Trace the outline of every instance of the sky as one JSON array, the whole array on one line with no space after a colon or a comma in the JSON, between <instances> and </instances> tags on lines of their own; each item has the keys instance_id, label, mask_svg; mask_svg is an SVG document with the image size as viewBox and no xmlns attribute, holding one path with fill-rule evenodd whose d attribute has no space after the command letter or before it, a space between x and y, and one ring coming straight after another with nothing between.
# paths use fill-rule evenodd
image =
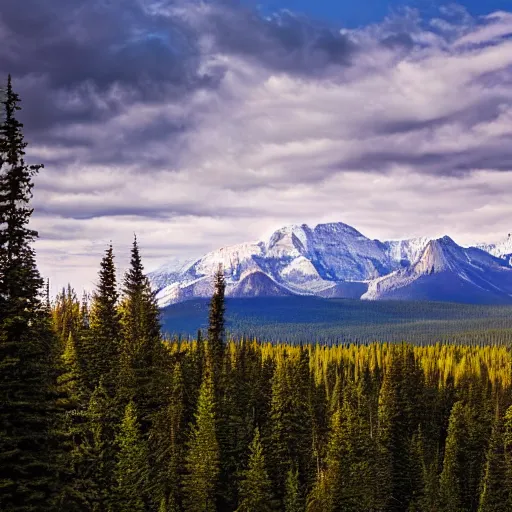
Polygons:
<instances>
[{"instance_id":1,"label":"sky","mask_svg":"<svg viewBox=\"0 0 512 512\"><path fill-rule=\"evenodd\" d=\"M93 288L104 249L112 241L120 274L127 265L133 234L137 234L147 271L175 259L190 259L225 245L261 239L284 225L341 221L354 226L368 237L382 239L451 235L459 244L498 241L511 231L512 153L512 8L504 1L444 3L433 0L344 2L295 0L206 0L88 0L24 0L22 10L18 0L3 0L0 15L0 77L12 73L14 86L22 100L28 162L46 164L35 181L33 226L40 234L36 247L40 272L51 280L53 291L71 281L77 290Z\"/></svg>"}]
</instances>

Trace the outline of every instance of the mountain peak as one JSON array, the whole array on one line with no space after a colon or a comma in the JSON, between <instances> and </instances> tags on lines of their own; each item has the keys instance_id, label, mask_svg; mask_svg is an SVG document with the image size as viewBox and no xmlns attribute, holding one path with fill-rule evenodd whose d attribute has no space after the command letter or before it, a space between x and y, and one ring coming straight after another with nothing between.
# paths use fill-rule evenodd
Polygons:
<instances>
[{"instance_id":1,"label":"mountain peak","mask_svg":"<svg viewBox=\"0 0 512 512\"><path fill-rule=\"evenodd\" d=\"M512 233L508 233L506 237L495 243L489 244L481 244L477 245L477 247L493 255L493 256L507 260L511 260L512 256Z\"/></svg>"},{"instance_id":2,"label":"mountain peak","mask_svg":"<svg viewBox=\"0 0 512 512\"><path fill-rule=\"evenodd\" d=\"M460 258L463 249L459 246L448 235L441 238L430 240L423 251L418 261L413 265L412 270L418 274L430 274L442 272L453 267L456 259Z\"/></svg>"},{"instance_id":3,"label":"mountain peak","mask_svg":"<svg viewBox=\"0 0 512 512\"><path fill-rule=\"evenodd\" d=\"M333 222L329 223L321 223L316 225L314 229L314 233L322 233L343 234L347 234L360 237L364 236L357 230L351 226L347 224L340 222Z\"/></svg>"},{"instance_id":4,"label":"mountain peak","mask_svg":"<svg viewBox=\"0 0 512 512\"><path fill-rule=\"evenodd\" d=\"M223 266L227 284L226 295L244 297L282 295L312 295L334 297L358 296L364 299L446 300L512 303L512 271L505 258L494 257L485 248L462 248L449 235L434 239L428 237L384 242L369 239L353 227L341 222L319 223L312 228L306 224L293 224L277 229L267 240L223 247L185 265L174 263L158 270L149 276L157 289L159 302L162 306L198 297L209 297L212 292L212 278L220 262ZM505 254L512 254L512 235L499 245Z\"/></svg>"}]
</instances>

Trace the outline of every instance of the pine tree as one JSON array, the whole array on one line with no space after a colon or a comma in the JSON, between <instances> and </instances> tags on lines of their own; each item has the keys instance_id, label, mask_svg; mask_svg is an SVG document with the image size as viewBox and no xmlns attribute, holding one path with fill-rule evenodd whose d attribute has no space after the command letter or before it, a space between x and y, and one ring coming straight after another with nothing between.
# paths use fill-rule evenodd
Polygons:
<instances>
[{"instance_id":1,"label":"pine tree","mask_svg":"<svg viewBox=\"0 0 512 512\"><path fill-rule=\"evenodd\" d=\"M247 449L253 436L253 424L251 420L245 393L247 384L243 378L243 370L240 365L242 354L238 353L235 362L226 352L223 362L223 370L219 380L222 384L222 390L217 407L217 415L216 428L220 451L220 474L217 501L218 508L232 510L236 509L238 503L239 477L246 463Z\"/></svg>"},{"instance_id":2,"label":"pine tree","mask_svg":"<svg viewBox=\"0 0 512 512\"><path fill-rule=\"evenodd\" d=\"M448 512L462 512L470 509L468 506L468 500L465 483L465 473L467 469L467 444L470 436L469 432L468 417L468 406L458 401L453 407L451 412L448 431L448 435L446 441L443 469L440 478L440 510Z\"/></svg>"},{"instance_id":3,"label":"pine tree","mask_svg":"<svg viewBox=\"0 0 512 512\"><path fill-rule=\"evenodd\" d=\"M101 379L99 384L91 395L85 417L84 435L83 439L76 449L74 455L75 470L77 475L76 482L89 505L87 509L96 512L102 512L109 509L112 499L112 490L115 486L115 477L116 461L115 457L117 450L114 443L117 413L113 399L108 393Z\"/></svg>"},{"instance_id":4,"label":"pine tree","mask_svg":"<svg viewBox=\"0 0 512 512\"><path fill-rule=\"evenodd\" d=\"M285 489L284 510L286 512L304 512L305 508L305 505L302 498L299 479L298 470L292 466L291 464L287 474Z\"/></svg>"},{"instance_id":5,"label":"pine tree","mask_svg":"<svg viewBox=\"0 0 512 512\"><path fill-rule=\"evenodd\" d=\"M61 293L57 295L55 305L52 312L53 323L56 331L61 341L62 346L66 345L70 332L76 341L80 328L80 305L75 292L71 285L62 289Z\"/></svg>"},{"instance_id":6,"label":"pine tree","mask_svg":"<svg viewBox=\"0 0 512 512\"><path fill-rule=\"evenodd\" d=\"M180 499L180 479L183 472L184 455L183 450L185 413L184 408L185 389L183 376L180 363L175 363L171 377L169 399L168 404L159 410L155 417L149 437L149 443L151 459L154 463L151 479L154 489L153 493L155 502L164 501L169 512L177 510Z\"/></svg>"},{"instance_id":7,"label":"pine tree","mask_svg":"<svg viewBox=\"0 0 512 512\"><path fill-rule=\"evenodd\" d=\"M183 479L184 507L189 512L215 512L216 508L215 498L218 480L220 460L219 447L216 435L215 406L215 395L211 369L207 367L200 390L195 421L191 431L185 463L186 473Z\"/></svg>"},{"instance_id":8,"label":"pine tree","mask_svg":"<svg viewBox=\"0 0 512 512\"><path fill-rule=\"evenodd\" d=\"M503 433L504 455L505 461L506 479L507 485L509 492L509 509L512 509L512 405L506 411L503 420Z\"/></svg>"},{"instance_id":9,"label":"pine tree","mask_svg":"<svg viewBox=\"0 0 512 512\"><path fill-rule=\"evenodd\" d=\"M116 486L114 490L113 510L121 512L130 511L136 512L145 510L145 503L148 499L148 457L146 445L142 438L133 402L129 402L126 408L124 418L116 438L116 443L118 450L115 474Z\"/></svg>"},{"instance_id":10,"label":"pine tree","mask_svg":"<svg viewBox=\"0 0 512 512\"><path fill-rule=\"evenodd\" d=\"M348 468L345 463L344 454L346 452L345 437L343 431L342 414L340 409L333 414L328 444L325 465L325 471L319 474L316 484L316 498L321 504L321 508L327 512L333 512L337 510L344 510L346 505L345 500Z\"/></svg>"},{"instance_id":11,"label":"pine tree","mask_svg":"<svg viewBox=\"0 0 512 512\"><path fill-rule=\"evenodd\" d=\"M284 497L286 476L289 469L290 461L294 461L298 469L301 485L309 485L311 478L314 474L313 443L313 437L311 395L309 391L310 382L308 353L302 349L298 349L298 356L296 360L282 360L273 375L270 417L271 428L270 435L270 441L271 449L269 459L269 469L275 489L275 496L281 502Z\"/></svg>"},{"instance_id":12,"label":"pine tree","mask_svg":"<svg viewBox=\"0 0 512 512\"><path fill-rule=\"evenodd\" d=\"M250 446L250 452L248 465L247 469L243 472L243 478L240 484L240 503L237 512L251 512L255 511L262 512L268 512L272 510L272 502L271 483L266 470L262 444L261 445L259 429L256 428L253 440Z\"/></svg>"},{"instance_id":13,"label":"pine tree","mask_svg":"<svg viewBox=\"0 0 512 512\"><path fill-rule=\"evenodd\" d=\"M102 377L105 385L110 393L114 389L115 373L119 365L121 328L118 307L118 296L116 280L116 272L112 244L107 250L101 262L98 285L93 296L90 318L90 327L83 341L83 350L84 370L89 388L93 391Z\"/></svg>"},{"instance_id":14,"label":"pine tree","mask_svg":"<svg viewBox=\"0 0 512 512\"><path fill-rule=\"evenodd\" d=\"M208 346L212 359L214 375L214 380L216 381L221 372L225 341L225 289L226 285L223 270L220 265L214 277L214 292L210 302L208 336Z\"/></svg>"},{"instance_id":15,"label":"pine tree","mask_svg":"<svg viewBox=\"0 0 512 512\"><path fill-rule=\"evenodd\" d=\"M80 448L85 439L87 426L86 419L87 401L89 395L85 386L74 339L73 333L69 332L68 339L61 357L61 374L58 378L58 397L57 404L60 409L59 421L57 425L60 445L65 448L61 458L61 479L65 482L56 501L59 510L79 511L86 510L88 503L88 480L84 481L79 473L76 463Z\"/></svg>"},{"instance_id":16,"label":"pine tree","mask_svg":"<svg viewBox=\"0 0 512 512\"><path fill-rule=\"evenodd\" d=\"M511 487L507 477L507 471L503 433L503 420L498 416L495 422L490 441L482 483L482 487L478 512L505 512L510 510L511 499L511 495L510 491Z\"/></svg>"},{"instance_id":17,"label":"pine tree","mask_svg":"<svg viewBox=\"0 0 512 512\"><path fill-rule=\"evenodd\" d=\"M386 509L390 511L400 511L408 508L410 502L419 489L415 489L414 485L419 483L410 479L411 469L410 447L412 438L417 430L420 419L418 407L421 397L421 382L420 371L409 346L402 345L393 350L391 359L381 387L379 398L379 440L382 451L383 458L381 467L383 490L388 499ZM387 486L387 492L383 489Z\"/></svg>"},{"instance_id":18,"label":"pine tree","mask_svg":"<svg viewBox=\"0 0 512 512\"><path fill-rule=\"evenodd\" d=\"M28 224L33 211L28 205L32 197L33 178L43 165L27 165L24 160L26 143L23 138L22 125L16 118L16 112L20 109L18 96L13 90L9 75L5 95L1 102L3 118L0 122L0 509L7 511L52 510L51 500L57 483L55 456L50 450L58 451L58 447L53 444L51 432L54 420L55 396L53 392L55 373L52 368L56 358L56 341L51 331L48 314L41 300L43 282L36 267L34 250L31 245L38 235Z\"/></svg>"},{"instance_id":19,"label":"pine tree","mask_svg":"<svg viewBox=\"0 0 512 512\"><path fill-rule=\"evenodd\" d=\"M143 435L148 433L152 413L163 405L162 390L158 389L159 375L159 364L162 358L159 316L159 311L155 295L152 291L148 278L144 275L144 271L136 238L135 237L132 250L130 267L126 273L124 280L122 301L120 309L121 319L122 345L120 359L120 368L118 382L118 397L123 403L133 399L139 413Z\"/></svg>"}]
</instances>

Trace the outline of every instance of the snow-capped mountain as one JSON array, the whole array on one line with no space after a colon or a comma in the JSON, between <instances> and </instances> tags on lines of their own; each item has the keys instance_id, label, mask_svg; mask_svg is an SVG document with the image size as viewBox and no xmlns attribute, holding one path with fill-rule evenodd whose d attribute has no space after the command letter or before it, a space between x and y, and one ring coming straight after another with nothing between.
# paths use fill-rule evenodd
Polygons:
<instances>
[{"instance_id":1,"label":"snow-capped mountain","mask_svg":"<svg viewBox=\"0 0 512 512\"><path fill-rule=\"evenodd\" d=\"M477 245L477 247L499 258L506 259L510 265L512 257L512 234L508 234L506 238L496 243L492 244L481 244Z\"/></svg>"},{"instance_id":2,"label":"snow-capped mountain","mask_svg":"<svg viewBox=\"0 0 512 512\"><path fill-rule=\"evenodd\" d=\"M387 252L393 261L401 263L401 265L406 266L418 260L418 259L425 248L432 239L428 237L422 237L410 239L389 241L384 243L387 245Z\"/></svg>"},{"instance_id":3,"label":"snow-capped mountain","mask_svg":"<svg viewBox=\"0 0 512 512\"><path fill-rule=\"evenodd\" d=\"M497 258L478 248L463 248L457 244L450 237L446 236L440 239L430 241L425 248L416 262L411 265L371 282L366 293L362 295L361 299L405 299L478 303L512 303L512 270L504 260Z\"/></svg>"},{"instance_id":4,"label":"snow-capped mountain","mask_svg":"<svg viewBox=\"0 0 512 512\"><path fill-rule=\"evenodd\" d=\"M221 264L226 278L226 295L236 297L306 295L370 299L402 299L443 300L467 302L512 303L512 269L498 251L507 251L506 244L475 248L463 248L448 237L435 240L427 237L406 240L388 241L371 240L352 227L342 223L320 224L313 228L304 224L285 227L276 231L266 240L225 247L190 262L171 262L149 275L152 283L158 291L158 299L161 307L197 297L210 297L213 291L212 276Z\"/></svg>"}]
</instances>

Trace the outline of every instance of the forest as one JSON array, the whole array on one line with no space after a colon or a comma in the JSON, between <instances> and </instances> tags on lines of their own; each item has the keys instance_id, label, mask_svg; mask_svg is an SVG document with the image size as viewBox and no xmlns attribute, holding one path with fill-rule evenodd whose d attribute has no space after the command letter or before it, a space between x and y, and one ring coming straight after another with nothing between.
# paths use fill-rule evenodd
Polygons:
<instances>
[{"instance_id":1,"label":"forest","mask_svg":"<svg viewBox=\"0 0 512 512\"><path fill-rule=\"evenodd\" d=\"M512 306L466 304L442 302L383 300L374 301L324 298L304 296L300 297L282 297L226 298L226 329L228 336L236 338L249 337L271 342L337 344L341 343L406 342L423 345L437 342L463 344L510 344L512 340ZM165 334L187 338L194 338L199 327L207 329L208 323L209 299L194 299L167 306L161 310L162 327Z\"/></svg>"},{"instance_id":2,"label":"forest","mask_svg":"<svg viewBox=\"0 0 512 512\"><path fill-rule=\"evenodd\" d=\"M419 345L401 343L277 344L246 337L228 338L225 331L225 285L222 268L216 273L206 332L186 341L161 336L160 311L144 269L137 239L133 243L130 266L118 284L113 247L107 247L99 266L97 286L91 297L79 298L70 285L52 299L37 268L33 244L38 234L29 228L33 178L44 167L25 164L22 125L18 120L19 100L9 78L4 99L0 138L0 511L214 512L385 511L495 512L512 510L512 386L511 349L507 343L473 344L436 343Z\"/></svg>"}]
</instances>

